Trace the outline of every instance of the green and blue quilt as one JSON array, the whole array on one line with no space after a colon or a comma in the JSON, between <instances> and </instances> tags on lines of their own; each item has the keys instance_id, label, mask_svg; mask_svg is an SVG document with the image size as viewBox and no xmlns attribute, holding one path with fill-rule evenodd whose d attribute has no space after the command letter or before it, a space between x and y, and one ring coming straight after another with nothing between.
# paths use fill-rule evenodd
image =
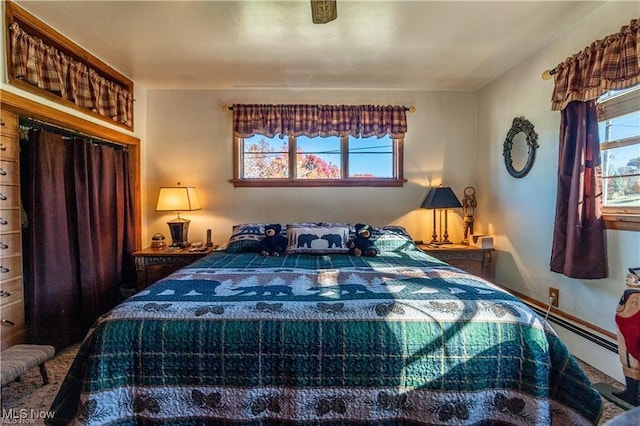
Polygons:
<instances>
[{"instance_id":1,"label":"green and blue quilt","mask_svg":"<svg viewBox=\"0 0 640 426\"><path fill-rule=\"evenodd\" d=\"M519 300L490 283L449 266L413 248L366 258L337 254L321 256L305 254L263 257L253 253L214 253L148 287L99 319L87 336L52 407L57 417L50 424L123 425L145 424L304 425L401 425L405 424L446 425L512 424L517 425L593 425L600 416L601 400L570 353L546 322Z\"/></svg>"}]
</instances>

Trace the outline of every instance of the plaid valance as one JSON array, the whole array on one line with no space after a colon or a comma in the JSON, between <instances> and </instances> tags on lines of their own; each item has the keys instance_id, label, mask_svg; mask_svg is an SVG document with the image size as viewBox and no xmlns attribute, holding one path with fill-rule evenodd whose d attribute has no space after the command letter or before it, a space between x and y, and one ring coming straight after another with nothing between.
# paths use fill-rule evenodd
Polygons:
<instances>
[{"instance_id":1,"label":"plaid valance","mask_svg":"<svg viewBox=\"0 0 640 426\"><path fill-rule=\"evenodd\" d=\"M633 19L629 25L622 27L619 33L610 35L601 40L596 41L579 53L574 55L556 67L554 76L555 85L552 97L552 110L562 110L572 101L576 100L583 101L593 100L609 90L616 90L628 88L640 83L640 46L639 19Z\"/></svg>"},{"instance_id":2,"label":"plaid valance","mask_svg":"<svg viewBox=\"0 0 640 426\"><path fill-rule=\"evenodd\" d=\"M26 33L17 22L13 22L9 27L11 34L11 67L9 71L13 77L17 78L37 87L54 93L63 98L72 102L77 105L91 110L97 113L129 126L133 126L133 96L128 89L112 81L105 79L94 70L53 47L46 44L43 40Z\"/></svg>"},{"instance_id":3,"label":"plaid valance","mask_svg":"<svg viewBox=\"0 0 640 426\"><path fill-rule=\"evenodd\" d=\"M316 137L341 136L368 137L373 136L381 137L388 135L393 138L403 138L407 130L406 112L407 108L403 106L353 105L307 105L303 104L281 105L237 104L233 106L233 132L235 137L246 138L258 133L269 137L300 136Z\"/></svg>"}]
</instances>

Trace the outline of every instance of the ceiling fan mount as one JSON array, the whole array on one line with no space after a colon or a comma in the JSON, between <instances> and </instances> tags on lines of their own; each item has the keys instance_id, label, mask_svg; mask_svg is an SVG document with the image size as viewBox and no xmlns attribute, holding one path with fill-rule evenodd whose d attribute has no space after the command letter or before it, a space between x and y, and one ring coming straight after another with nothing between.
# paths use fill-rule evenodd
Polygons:
<instances>
[{"instance_id":1,"label":"ceiling fan mount","mask_svg":"<svg viewBox=\"0 0 640 426\"><path fill-rule=\"evenodd\" d=\"M314 24L324 24L332 21L337 18L337 9L336 0L311 0L312 20Z\"/></svg>"}]
</instances>

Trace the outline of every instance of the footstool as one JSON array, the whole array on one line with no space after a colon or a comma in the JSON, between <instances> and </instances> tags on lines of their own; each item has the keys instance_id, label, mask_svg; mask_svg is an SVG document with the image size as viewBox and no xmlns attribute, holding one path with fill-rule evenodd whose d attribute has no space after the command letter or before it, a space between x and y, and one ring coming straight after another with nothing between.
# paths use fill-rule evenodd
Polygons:
<instances>
[{"instance_id":1,"label":"footstool","mask_svg":"<svg viewBox=\"0 0 640 426\"><path fill-rule=\"evenodd\" d=\"M47 345L20 344L9 347L0 353L0 370L1 386L13 381L32 368L38 366L43 379L43 384L48 384L48 377L45 366L46 361L52 359L55 353L55 347Z\"/></svg>"}]
</instances>

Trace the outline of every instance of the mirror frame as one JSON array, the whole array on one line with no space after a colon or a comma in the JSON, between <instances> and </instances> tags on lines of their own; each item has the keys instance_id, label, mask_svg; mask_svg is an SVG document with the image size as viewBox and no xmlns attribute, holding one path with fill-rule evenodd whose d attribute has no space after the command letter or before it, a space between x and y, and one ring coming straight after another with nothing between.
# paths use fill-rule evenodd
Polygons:
<instances>
[{"instance_id":1,"label":"mirror frame","mask_svg":"<svg viewBox=\"0 0 640 426\"><path fill-rule=\"evenodd\" d=\"M513 119L512 126L508 132L503 145L503 154L506 168L509 174L516 178L521 178L528 174L534 164L536 148L539 146L537 142L538 138L538 134L534 130L534 125L523 117L517 117ZM528 146L528 155L526 163L521 170L516 170L513 165L512 152L514 137L521 132L525 133L526 138L526 142Z\"/></svg>"}]
</instances>

